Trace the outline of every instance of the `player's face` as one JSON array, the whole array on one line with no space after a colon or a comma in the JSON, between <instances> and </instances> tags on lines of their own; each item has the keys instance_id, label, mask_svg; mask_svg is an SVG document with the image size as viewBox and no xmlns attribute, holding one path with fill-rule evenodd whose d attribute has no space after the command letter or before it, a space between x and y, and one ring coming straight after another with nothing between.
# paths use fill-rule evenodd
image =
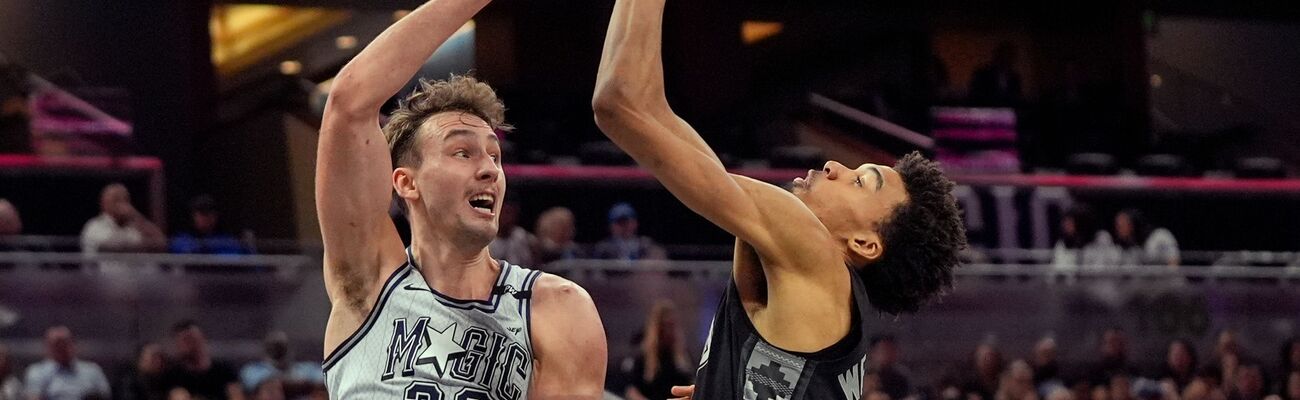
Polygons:
<instances>
[{"instance_id":1,"label":"player's face","mask_svg":"<svg viewBox=\"0 0 1300 400\"><path fill-rule=\"evenodd\" d=\"M506 188L506 182L501 165L501 149L498 136L483 119L470 114L458 112L447 112L430 117L422 127L421 164L416 173L416 186L433 229L462 238L479 241L486 246L497 233L500 213Z\"/></svg>"},{"instance_id":2,"label":"player's face","mask_svg":"<svg viewBox=\"0 0 1300 400\"><path fill-rule=\"evenodd\" d=\"M896 206L906 201L907 195L901 176L890 167L873 164L864 164L853 170L835 161L828 161L822 170L810 170L807 176L795 179L792 191L822 222L831 233L841 237L850 237L856 232L866 231L875 232Z\"/></svg>"}]
</instances>

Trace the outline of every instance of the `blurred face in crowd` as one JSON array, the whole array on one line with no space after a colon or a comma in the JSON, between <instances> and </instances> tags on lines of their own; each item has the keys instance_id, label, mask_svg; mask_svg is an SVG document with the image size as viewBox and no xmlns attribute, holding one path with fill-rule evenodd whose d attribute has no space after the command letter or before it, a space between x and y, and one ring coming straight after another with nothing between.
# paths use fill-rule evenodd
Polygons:
<instances>
[{"instance_id":1,"label":"blurred face in crowd","mask_svg":"<svg viewBox=\"0 0 1300 400\"><path fill-rule=\"evenodd\" d=\"M1170 343L1167 355L1167 365L1173 371L1180 374L1187 374L1191 373L1194 367L1191 352L1187 347L1185 343L1179 341L1175 341Z\"/></svg>"},{"instance_id":2,"label":"blurred face in crowd","mask_svg":"<svg viewBox=\"0 0 1300 400\"><path fill-rule=\"evenodd\" d=\"M992 376L998 374L1001 370L1001 355L992 345L986 344L982 344L977 349L975 355L976 368L982 376Z\"/></svg>"},{"instance_id":3,"label":"blurred face in crowd","mask_svg":"<svg viewBox=\"0 0 1300 400\"><path fill-rule=\"evenodd\" d=\"M191 213L195 231L201 234L208 234L214 232L216 228L218 220L218 214L214 211L195 211Z\"/></svg>"},{"instance_id":4,"label":"blurred face in crowd","mask_svg":"<svg viewBox=\"0 0 1300 400\"><path fill-rule=\"evenodd\" d=\"M149 343L142 347L137 360L137 368L140 374L145 375L157 375L163 372L165 365L165 361L163 355L162 347L155 343Z\"/></svg>"},{"instance_id":5,"label":"blurred face in crowd","mask_svg":"<svg viewBox=\"0 0 1300 400\"><path fill-rule=\"evenodd\" d=\"M897 344L892 340L887 339L879 341L876 345L871 348L871 352L869 358L875 360L875 364L878 368L895 364L898 360L899 354Z\"/></svg>"},{"instance_id":6,"label":"blurred face in crowd","mask_svg":"<svg viewBox=\"0 0 1300 400\"><path fill-rule=\"evenodd\" d=\"M1131 240L1134 236L1134 229L1131 217L1126 213L1121 212L1115 215L1114 228L1118 240Z\"/></svg>"},{"instance_id":7,"label":"blurred face in crowd","mask_svg":"<svg viewBox=\"0 0 1300 400\"><path fill-rule=\"evenodd\" d=\"M623 239L630 239L635 237L639 226L637 219L633 218L621 218L610 223L610 232L612 237Z\"/></svg>"},{"instance_id":8,"label":"blurred face in crowd","mask_svg":"<svg viewBox=\"0 0 1300 400\"><path fill-rule=\"evenodd\" d=\"M1234 355L1238 354L1239 348L1237 343L1236 336L1232 331L1224 331L1219 334L1216 346L1216 352L1221 357L1230 354Z\"/></svg>"},{"instance_id":9,"label":"blurred face in crowd","mask_svg":"<svg viewBox=\"0 0 1300 400\"><path fill-rule=\"evenodd\" d=\"M101 194L100 204L102 212L110 216L119 224L125 224L129 219L134 208L131 204L130 196L125 186L118 184L113 184L104 188Z\"/></svg>"},{"instance_id":10,"label":"blurred face in crowd","mask_svg":"<svg viewBox=\"0 0 1300 400\"><path fill-rule=\"evenodd\" d=\"M21 219L16 208L8 201L4 199L0 199L0 236L9 235L16 235L21 234L23 228Z\"/></svg>"},{"instance_id":11,"label":"blurred face in crowd","mask_svg":"<svg viewBox=\"0 0 1300 400\"><path fill-rule=\"evenodd\" d=\"M1034 350L1034 364L1040 366L1048 365L1055 362L1057 355L1057 345L1054 339L1050 338L1044 338L1037 343Z\"/></svg>"},{"instance_id":12,"label":"blurred face in crowd","mask_svg":"<svg viewBox=\"0 0 1300 400\"><path fill-rule=\"evenodd\" d=\"M289 342L287 334L279 330L268 335L264 344L267 357L273 360L284 360L288 358L289 352Z\"/></svg>"},{"instance_id":13,"label":"blurred face in crowd","mask_svg":"<svg viewBox=\"0 0 1300 400\"><path fill-rule=\"evenodd\" d=\"M46 351L48 357L58 363L65 366L70 365L75 356L75 349L71 332L68 328L60 326L52 328L46 331L45 340Z\"/></svg>"},{"instance_id":14,"label":"blurred face in crowd","mask_svg":"<svg viewBox=\"0 0 1300 400\"><path fill-rule=\"evenodd\" d=\"M849 240L854 254L861 258L854 265L865 264L878 258L885 251L878 231L897 206L907 201L908 196L901 176L891 167L873 164L864 164L852 170L838 162L828 161L821 170L810 170L806 177L795 179L791 190L794 195L799 198L837 240Z\"/></svg>"},{"instance_id":15,"label":"blurred face in crowd","mask_svg":"<svg viewBox=\"0 0 1300 400\"><path fill-rule=\"evenodd\" d=\"M1235 380L1235 386L1245 399L1254 399L1262 396L1263 386L1263 381L1262 374L1258 366L1250 365L1245 365L1238 369Z\"/></svg>"},{"instance_id":16,"label":"blurred face in crowd","mask_svg":"<svg viewBox=\"0 0 1300 400\"><path fill-rule=\"evenodd\" d=\"M1126 400L1131 399L1131 382L1129 377L1124 375L1116 375L1110 379L1109 390L1109 394L1110 400Z\"/></svg>"},{"instance_id":17,"label":"blurred face in crowd","mask_svg":"<svg viewBox=\"0 0 1300 400\"><path fill-rule=\"evenodd\" d=\"M539 216L536 228L537 235L553 243L560 244L567 244L574 240L576 230L573 213L567 209L556 207L548 210Z\"/></svg>"},{"instance_id":18,"label":"blurred face in crowd","mask_svg":"<svg viewBox=\"0 0 1300 400\"><path fill-rule=\"evenodd\" d=\"M1111 359L1122 359L1126 358L1127 352L1126 348L1127 342L1125 335L1122 331L1115 329L1109 329L1104 333L1102 347L1101 351L1104 358Z\"/></svg>"},{"instance_id":19,"label":"blurred face in crowd","mask_svg":"<svg viewBox=\"0 0 1300 400\"><path fill-rule=\"evenodd\" d=\"M207 347L206 338L203 332L196 326L191 326L174 334L174 338L178 357L184 360L193 362L199 360L207 355Z\"/></svg>"}]
</instances>

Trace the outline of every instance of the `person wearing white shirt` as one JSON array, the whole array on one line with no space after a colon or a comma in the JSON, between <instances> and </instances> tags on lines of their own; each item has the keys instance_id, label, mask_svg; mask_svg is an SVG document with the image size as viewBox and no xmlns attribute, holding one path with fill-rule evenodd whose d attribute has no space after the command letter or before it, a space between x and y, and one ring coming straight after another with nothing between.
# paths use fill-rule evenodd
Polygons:
<instances>
[{"instance_id":1,"label":"person wearing white shirt","mask_svg":"<svg viewBox=\"0 0 1300 400\"><path fill-rule=\"evenodd\" d=\"M46 330L45 341L47 355L46 359L29 367L26 372L24 385L28 399L55 400L80 400L90 398L98 398L107 399L110 395L110 388L106 377L99 366L91 362L77 359L71 331L67 327L57 326Z\"/></svg>"},{"instance_id":2,"label":"person wearing white shirt","mask_svg":"<svg viewBox=\"0 0 1300 400\"><path fill-rule=\"evenodd\" d=\"M87 222L81 233L82 252L90 257L103 252L137 252L160 249L165 243L165 237L159 228L142 215L131 203L129 191L121 183L113 183L102 189L100 201L101 213ZM99 265L102 270L126 269L132 266L114 262L104 262Z\"/></svg>"}]
</instances>

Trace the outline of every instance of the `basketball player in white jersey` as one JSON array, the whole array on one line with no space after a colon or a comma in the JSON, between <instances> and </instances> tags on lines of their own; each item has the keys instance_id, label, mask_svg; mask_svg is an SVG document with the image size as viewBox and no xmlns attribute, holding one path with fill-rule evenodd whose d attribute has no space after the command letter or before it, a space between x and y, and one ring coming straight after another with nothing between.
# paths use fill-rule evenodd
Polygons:
<instances>
[{"instance_id":1,"label":"basketball player in white jersey","mask_svg":"<svg viewBox=\"0 0 1300 400\"><path fill-rule=\"evenodd\" d=\"M440 45L489 1L485 0L436 0L426 3L390 27L340 71L333 84L321 128L316 175L316 198L324 244L324 277L332 306L324 344L327 385L332 399L513 400L524 399L592 399L601 397L608 352L603 327L589 294L570 281L493 259L487 249L498 228L498 216L506 190L497 131L509 128L503 121L504 108L491 88L466 76L422 84L399 107L382 130L379 123L380 107L409 80ZM407 212L412 232L411 246L405 249L387 212L394 191Z\"/></svg>"}]
</instances>

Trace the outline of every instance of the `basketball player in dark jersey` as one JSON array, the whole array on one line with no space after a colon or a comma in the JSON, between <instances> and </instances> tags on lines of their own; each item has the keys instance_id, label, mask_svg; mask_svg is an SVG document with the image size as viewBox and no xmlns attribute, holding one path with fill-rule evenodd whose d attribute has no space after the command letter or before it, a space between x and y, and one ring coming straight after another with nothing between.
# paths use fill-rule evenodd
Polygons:
<instances>
[{"instance_id":1,"label":"basketball player in dark jersey","mask_svg":"<svg viewBox=\"0 0 1300 400\"><path fill-rule=\"evenodd\" d=\"M489 0L433 0L411 12L381 34L339 72L326 105L320 133L316 174L316 201L324 244L324 279L332 307L325 333L326 372L331 398L502 400L541 399L599 399L603 392L607 345L597 310L585 291L568 280L492 258L487 247L496 234L506 184L501 165L501 148L496 131L504 129L504 108L490 87L467 76L419 84L380 129L380 107L404 86L444 42ZM412 231L411 247L405 249L387 212L394 192L405 207Z\"/></svg>"},{"instance_id":2,"label":"basketball player in dark jersey","mask_svg":"<svg viewBox=\"0 0 1300 400\"><path fill-rule=\"evenodd\" d=\"M893 167L867 164L851 169L834 161L793 181L791 192L747 177L729 174L697 132L673 113L665 98L661 52L661 27L665 0L617 0L609 26L593 101L597 124L613 141L645 167L685 205L737 237L732 280L717 311L696 378L693 398L715 400L860 399L868 338L864 331L876 310L887 313L913 312L951 283L953 269L958 263L958 253L965 245L965 234L951 190L954 185L930 162L914 153L904 157ZM690 395L689 390L677 390L675 395Z\"/></svg>"}]
</instances>

